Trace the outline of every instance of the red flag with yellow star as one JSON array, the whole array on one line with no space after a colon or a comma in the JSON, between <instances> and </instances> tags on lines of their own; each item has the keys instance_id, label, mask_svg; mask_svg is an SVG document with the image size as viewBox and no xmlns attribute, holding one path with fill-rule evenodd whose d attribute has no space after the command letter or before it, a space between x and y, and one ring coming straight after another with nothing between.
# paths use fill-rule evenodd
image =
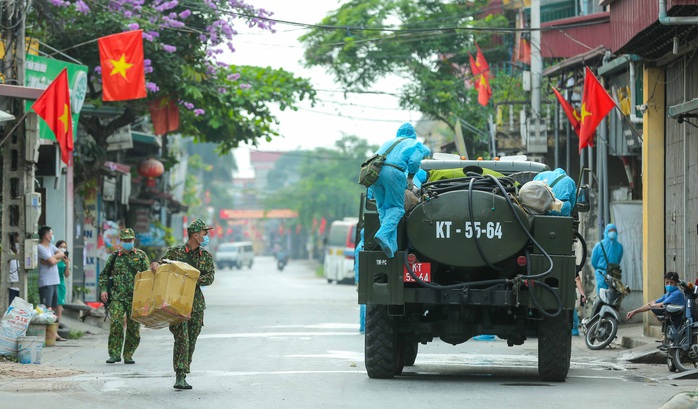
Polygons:
<instances>
[{"instance_id":1,"label":"red flag with yellow star","mask_svg":"<svg viewBox=\"0 0 698 409\"><path fill-rule=\"evenodd\" d=\"M575 132L579 137L580 131L580 126L579 115L572 105L565 99L555 87L552 88L557 98L568 118L572 127Z\"/></svg>"},{"instance_id":2,"label":"red flag with yellow star","mask_svg":"<svg viewBox=\"0 0 698 409\"><path fill-rule=\"evenodd\" d=\"M482 73L478 82L478 102L483 106L487 106L489 100L492 96L492 90L490 86L489 81L487 78L487 73Z\"/></svg>"},{"instance_id":3,"label":"red flag with yellow star","mask_svg":"<svg viewBox=\"0 0 698 409\"><path fill-rule=\"evenodd\" d=\"M579 151L588 146L593 146L593 136L599 124L616 104L588 67L586 67L585 79L582 98L582 103L580 111Z\"/></svg>"},{"instance_id":4,"label":"red flag with yellow star","mask_svg":"<svg viewBox=\"0 0 698 409\"><path fill-rule=\"evenodd\" d=\"M135 30L99 38L98 41L102 74L102 101L117 101L144 98L146 96L142 34L142 30Z\"/></svg>"},{"instance_id":5,"label":"red flag with yellow star","mask_svg":"<svg viewBox=\"0 0 698 409\"><path fill-rule=\"evenodd\" d=\"M70 165L70 154L73 150L73 130L67 70L65 67L41 95L32 106L36 114L43 119L54 134L61 150L61 159L66 165Z\"/></svg>"}]
</instances>

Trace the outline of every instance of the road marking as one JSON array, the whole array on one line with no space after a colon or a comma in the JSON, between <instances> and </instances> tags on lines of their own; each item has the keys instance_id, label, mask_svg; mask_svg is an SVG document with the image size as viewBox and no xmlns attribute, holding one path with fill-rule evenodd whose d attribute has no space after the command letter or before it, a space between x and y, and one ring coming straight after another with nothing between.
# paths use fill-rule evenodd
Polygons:
<instances>
[{"instance_id":1,"label":"road marking","mask_svg":"<svg viewBox=\"0 0 698 409\"><path fill-rule=\"evenodd\" d=\"M247 333L225 334L201 334L197 339L221 339L244 338L263 338L286 337L294 337L335 336L362 336L364 335L358 332L327 332L320 331L316 332L267 332ZM171 340L173 336L160 335L149 337L149 339L166 339Z\"/></svg>"},{"instance_id":2,"label":"road marking","mask_svg":"<svg viewBox=\"0 0 698 409\"><path fill-rule=\"evenodd\" d=\"M358 331L359 327L359 324L337 323L319 323L321 324L298 325L282 325L264 326L261 328L296 328L319 329L354 329Z\"/></svg>"}]
</instances>

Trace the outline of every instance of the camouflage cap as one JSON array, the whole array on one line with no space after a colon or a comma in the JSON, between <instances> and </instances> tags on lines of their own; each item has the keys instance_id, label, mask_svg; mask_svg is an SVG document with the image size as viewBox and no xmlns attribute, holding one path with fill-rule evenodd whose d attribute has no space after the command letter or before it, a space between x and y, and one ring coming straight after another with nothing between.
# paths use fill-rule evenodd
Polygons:
<instances>
[{"instance_id":1,"label":"camouflage cap","mask_svg":"<svg viewBox=\"0 0 698 409\"><path fill-rule=\"evenodd\" d=\"M132 228L125 228L124 230L123 228L120 232L119 238L122 240L127 239L135 239L135 234Z\"/></svg>"},{"instance_id":2,"label":"camouflage cap","mask_svg":"<svg viewBox=\"0 0 698 409\"><path fill-rule=\"evenodd\" d=\"M188 234L191 234L199 232L203 230L211 230L212 228L211 226L207 226L205 222L201 219L196 219L188 225L187 230Z\"/></svg>"}]
</instances>

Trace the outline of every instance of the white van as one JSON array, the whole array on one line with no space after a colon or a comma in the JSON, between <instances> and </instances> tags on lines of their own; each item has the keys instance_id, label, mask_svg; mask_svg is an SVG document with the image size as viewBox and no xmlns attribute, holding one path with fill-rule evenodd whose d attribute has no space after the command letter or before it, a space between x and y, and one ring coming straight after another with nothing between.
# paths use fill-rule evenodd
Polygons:
<instances>
[{"instance_id":1,"label":"white van","mask_svg":"<svg viewBox=\"0 0 698 409\"><path fill-rule=\"evenodd\" d=\"M324 263L324 275L329 283L336 282L354 283L354 258L356 231L358 222L358 218L352 218L348 217L340 221L335 221L331 224L326 241Z\"/></svg>"},{"instance_id":2,"label":"white van","mask_svg":"<svg viewBox=\"0 0 698 409\"><path fill-rule=\"evenodd\" d=\"M214 258L217 268L229 268L236 267L240 269L244 266L252 268L254 257L253 247L251 242L236 242L232 243L222 243L214 253Z\"/></svg>"}]
</instances>

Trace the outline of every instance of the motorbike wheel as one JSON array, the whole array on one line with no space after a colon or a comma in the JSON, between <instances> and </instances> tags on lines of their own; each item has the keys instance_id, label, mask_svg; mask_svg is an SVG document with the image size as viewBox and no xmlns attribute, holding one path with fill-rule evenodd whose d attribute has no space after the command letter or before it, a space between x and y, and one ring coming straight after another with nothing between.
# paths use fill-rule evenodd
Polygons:
<instances>
[{"instance_id":1,"label":"motorbike wheel","mask_svg":"<svg viewBox=\"0 0 698 409\"><path fill-rule=\"evenodd\" d=\"M671 356L667 355L666 362L667 360L667 365L670 372L677 372L677 368L675 365Z\"/></svg>"},{"instance_id":2,"label":"motorbike wheel","mask_svg":"<svg viewBox=\"0 0 698 409\"><path fill-rule=\"evenodd\" d=\"M588 348L592 350L599 350L604 348L610 344L615 339L618 329L618 323L616 319L612 317L601 317L590 325L586 334L585 341Z\"/></svg>"},{"instance_id":3,"label":"motorbike wheel","mask_svg":"<svg viewBox=\"0 0 698 409\"><path fill-rule=\"evenodd\" d=\"M698 368L698 352L692 348L696 343L696 337L694 335L688 351L676 347L672 348L670 352L672 362L679 372L684 372ZM686 334L682 334L680 340L676 345L684 345L687 343Z\"/></svg>"}]
</instances>

